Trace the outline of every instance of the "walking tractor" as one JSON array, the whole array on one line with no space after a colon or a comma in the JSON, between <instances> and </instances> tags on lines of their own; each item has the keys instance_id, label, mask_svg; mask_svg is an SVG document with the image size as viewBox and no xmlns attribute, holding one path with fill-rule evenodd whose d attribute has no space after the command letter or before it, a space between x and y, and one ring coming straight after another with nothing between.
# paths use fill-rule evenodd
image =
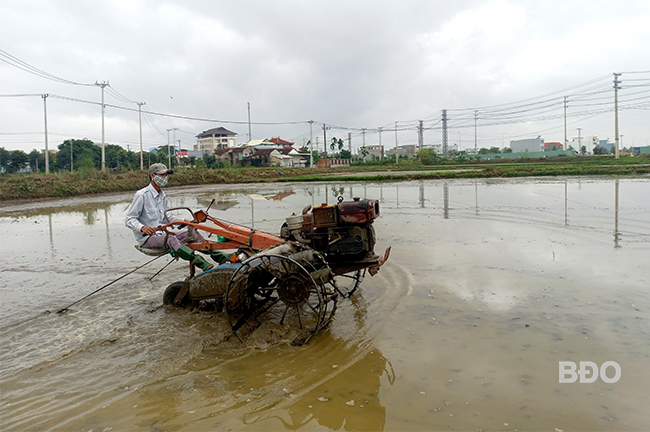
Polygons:
<instances>
[{"instance_id":1,"label":"walking tractor","mask_svg":"<svg viewBox=\"0 0 650 432\"><path fill-rule=\"evenodd\" d=\"M162 303L179 307L192 307L202 300L213 299L226 314L231 328L240 340L266 322L299 330L295 341L306 342L318 331L328 326L334 315L339 297L345 298L354 294L366 274L375 275L389 256L390 246L381 257L374 253L375 237L373 222L380 214L378 200L356 198L346 202L341 195L335 205L323 204L312 209L311 205L304 208L301 214L288 216L278 236L214 218L208 214L209 209L194 212L188 208L174 208L167 211L188 210L192 215L192 222L173 222L158 228L172 235L171 226L188 225L191 240L193 230L200 230L208 234L205 240L186 244L190 249L210 256L218 265L199 273L190 260L190 275L183 281L172 283L165 291ZM166 252L138 247L141 251L150 254Z\"/></svg>"}]
</instances>

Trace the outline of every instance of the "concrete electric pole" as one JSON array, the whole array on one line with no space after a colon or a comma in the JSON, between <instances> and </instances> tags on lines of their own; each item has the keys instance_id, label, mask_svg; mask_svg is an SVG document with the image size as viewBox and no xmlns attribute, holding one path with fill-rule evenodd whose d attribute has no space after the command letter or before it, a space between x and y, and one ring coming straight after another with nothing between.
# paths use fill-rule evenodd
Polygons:
<instances>
[{"instance_id":1,"label":"concrete electric pole","mask_svg":"<svg viewBox=\"0 0 650 432\"><path fill-rule=\"evenodd\" d=\"M448 121L447 114L447 110L443 108L442 113L442 151L443 157L447 157L448 144L448 140L447 119Z\"/></svg>"},{"instance_id":2,"label":"concrete electric pole","mask_svg":"<svg viewBox=\"0 0 650 432\"><path fill-rule=\"evenodd\" d=\"M142 124L141 107L146 103L142 102L136 102L139 107L139 122L140 142L140 169L142 170L144 169L143 164L143 150L142 129Z\"/></svg>"},{"instance_id":3,"label":"concrete electric pole","mask_svg":"<svg viewBox=\"0 0 650 432\"><path fill-rule=\"evenodd\" d=\"M309 121L310 127L310 168L313 167L313 125L314 121L312 120Z\"/></svg>"},{"instance_id":4,"label":"concrete electric pole","mask_svg":"<svg viewBox=\"0 0 650 432\"><path fill-rule=\"evenodd\" d=\"M45 170L46 174L49 174L49 157L48 138L47 115L47 107L46 103L47 97L50 95L46 94L43 94L42 96L44 104L44 116L45 138Z\"/></svg>"},{"instance_id":5,"label":"concrete electric pole","mask_svg":"<svg viewBox=\"0 0 650 432\"><path fill-rule=\"evenodd\" d=\"M619 140L618 117L618 90L620 89L619 85L622 82L617 79L622 73L614 73L614 81L615 103L615 158L619 160Z\"/></svg>"},{"instance_id":6,"label":"concrete electric pole","mask_svg":"<svg viewBox=\"0 0 650 432\"><path fill-rule=\"evenodd\" d=\"M249 137L249 141L252 140L251 124L250 113L250 102L247 102L248 112L248 128L249 132L248 135Z\"/></svg>"},{"instance_id":7,"label":"concrete electric pole","mask_svg":"<svg viewBox=\"0 0 650 432\"><path fill-rule=\"evenodd\" d=\"M326 159L327 157L327 144L326 131L332 128L328 126L325 125L327 124L323 123L323 127L324 137L324 155Z\"/></svg>"},{"instance_id":8,"label":"concrete electric pole","mask_svg":"<svg viewBox=\"0 0 650 432\"><path fill-rule=\"evenodd\" d=\"M105 118L104 120L105 114L105 106L104 99L105 87L109 85L109 81L104 81L100 82L96 82L95 85L101 87L102 91L102 100L101 105L102 103L102 149L101 156L102 154L101 163L101 171L105 171L106 167L105 166Z\"/></svg>"},{"instance_id":9,"label":"concrete electric pole","mask_svg":"<svg viewBox=\"0 0 650 432\"><path fill-rule=\"evenodd\" d=\"M399 122L395 121L395 155L396 163L397 165L399 161L398 158L399 158L398 153L398 123Z\"/></svg>"},{"instance_id":10,"label":"concrete electric pole","mask_svg":"<svg viewBox=\"0 0 650 432\"><path fill-rule=\"evenodd\" d=\"M569 141L567 140L566 129L566 109L568 105L567 100L568 102L569 97L568 96L564 96L564 150L567 150L569 147Z\"/></svg>"},{"instance_id":11,"label":"concrete electric pole","mask_svg":"<svg viewBox=\"0 0 650 432\"><path fill-rule=\"evenodd\" d=\"M169 132L173 130L171 129L165 129L167 130L168 146L168 168L171 169L171 158L170 143L170 139Z\"/></svg>"},{"instance_id":12,"label":"concrete electric pole","mask_svg":"<svg viewBox=\"0 0 650 432\"><path fill-rule=\"evenodd\" d=\"M477 145L477 126L478 114L478 110L476 110L474 111L475 133L475 154L478 154Z\"/></svg>"}]
</instances>

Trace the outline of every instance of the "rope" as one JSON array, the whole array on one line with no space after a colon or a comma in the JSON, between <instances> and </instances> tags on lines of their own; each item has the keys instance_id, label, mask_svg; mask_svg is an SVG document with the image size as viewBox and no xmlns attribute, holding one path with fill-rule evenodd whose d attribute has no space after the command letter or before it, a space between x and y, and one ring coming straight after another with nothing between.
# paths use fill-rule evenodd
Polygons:
<instances>
[{"instance_id":1,"label":"rope","mask_svg":"<svg viewBox=\"0 0 650 432\"><path fill-rule=\"evenodd\" d=\"M103 286L99 288L87 295L81 298L67 306L55 312L59 314L67 312L69 308L87 298L95 294L111 285L116 282L131 274L154 261L164 255L159 255L138 267L114 280Z\"/></svg>"}]
</instances>

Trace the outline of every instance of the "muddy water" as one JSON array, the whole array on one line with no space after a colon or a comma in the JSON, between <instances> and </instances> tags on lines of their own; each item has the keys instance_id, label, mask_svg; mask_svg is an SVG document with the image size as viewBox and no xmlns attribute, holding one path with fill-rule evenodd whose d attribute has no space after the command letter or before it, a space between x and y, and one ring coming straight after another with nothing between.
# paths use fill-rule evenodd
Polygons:
<instances>
[{"instance_id":1,"label":"muddy water","mask_svg":"<svg viewBox=\"0 0 650 432\"><path fill-rule=\"evenodd\" d=\"M381 199L381 216L376 222L377 252L392 244L391 258L376 277L366 277L356 297L340 302L333 324L304 347L294 347L261 327L243 345L233 338L224 316L215 312L163 308L161 298L165 285L184 278L188 268L175 262L150 280L170 259L162 257L59 315L54 312L151 259L134 250L132 234L122 224L132 194L0 206L0 340L0 428L7 431L44 430L297 430L650 430L650 374L650 178L633 179L547 179L468 181L433 181L375 184L302 184L256 187L205 187L168 190L171 205L204 208L215 198L211 215L276 233L285 217L309 204L332 203L339 194ZM618 382L559 383L559 361L617 362L622 372ZM250 199L252 193L267 199Z\"/></svg>"}]
</instances>

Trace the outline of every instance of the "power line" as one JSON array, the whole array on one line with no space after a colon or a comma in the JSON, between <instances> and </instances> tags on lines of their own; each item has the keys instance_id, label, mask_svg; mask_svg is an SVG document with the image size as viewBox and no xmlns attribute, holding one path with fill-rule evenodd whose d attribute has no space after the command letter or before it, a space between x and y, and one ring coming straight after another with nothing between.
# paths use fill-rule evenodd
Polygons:
<instances>
[{"instance_id":1,"label":"power line","mask_svg":"<svg viewBox=\"0 0 650 432\"><path fill-rule=\"evenodd\" d=\"M82 86L94 86L94 83L82 83L65 79L49 73L35 67L21 60L5 51L0 48L0 60L12 66L42 78L61 83Z\"/></svg>"}]
</instances>

